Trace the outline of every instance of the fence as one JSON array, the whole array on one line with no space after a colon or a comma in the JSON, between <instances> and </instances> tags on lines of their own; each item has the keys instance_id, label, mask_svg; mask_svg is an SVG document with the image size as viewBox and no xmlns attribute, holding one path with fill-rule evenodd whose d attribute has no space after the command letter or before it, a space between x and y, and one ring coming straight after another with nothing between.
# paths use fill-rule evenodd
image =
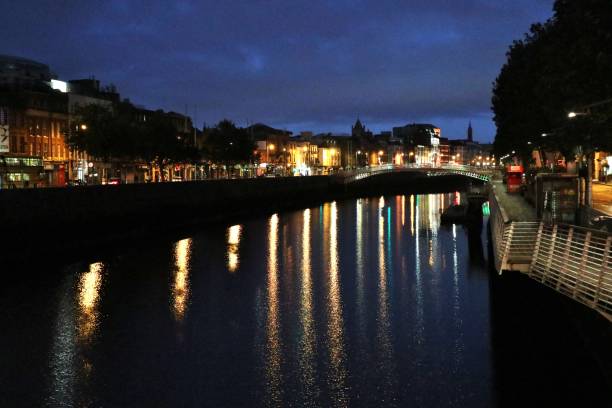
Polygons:
<instances>
[{"instance_id":1,"label":"fence","mask_svg":"<svg viewBox=\"0 0 612 408\"><path fill-rule=\"evenodd\" d=\"M491 217L490 222L494 253L495 268L499 271L517 271L525 273L532 278L596 310L612 322L612 236L607 233L576 226L538 222L513 222L508 219L503 209L499 204L493 192L490 196Z\"/></svg>"},{"instance_id":2,"label":"fence","mask_svg":"<svg viewBox=\"0 0 612 408\"><path fill-rule=\"evenodd\" d=\"M536 245L531 266L528 275L538 281L598 311L612 321L612 255L611 251L612 237L606 233L579 227L559 224L549 225L541 223L538 232L538 241Z\"/></svg>"}]
</instances>

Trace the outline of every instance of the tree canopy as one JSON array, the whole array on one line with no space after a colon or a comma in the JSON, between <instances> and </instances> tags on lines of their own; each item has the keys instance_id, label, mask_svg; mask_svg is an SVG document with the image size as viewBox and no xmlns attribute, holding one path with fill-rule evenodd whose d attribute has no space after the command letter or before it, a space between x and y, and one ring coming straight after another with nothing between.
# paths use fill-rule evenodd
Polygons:
<instances>
[{"instance_id":1,"label":"tree canopy","mask_svg":"<svg viewBox=\"0 0 612 408\"><path fill-rule=\"evenodd\" d=\"M255 144L246 130L242 128L238 128L232 121L226 119L221 121L213 128L206 129L205 134L205 141L204 145L206 150L205 154L209 159L228 164L233 164L251 162L254 156L253 152L255 148Z\"/></svg>"},{"instance_id":2,"label":"tree canopy","mask_svg":"<svg viewBox=\"0 0 612 408\"><path fill-rule=\"evenodd\" d=\"M612 81L609 76L612 71L612 3L608 0L557 0L554 5L554 16L544 23L534 24L524 38L513 43L507 53L507 60L494 84L492 104L497 131L495 142L496 153L502 155L514 150L525 158L535 146L559 150L570 161L576 149L589 152L596 148L612 148L611 125L612 99ZM568 112L577 111L579 115L572 119L568 118Z\"/></svg>"},{"instance_id":3,"label":"tree canopy","mask_svg":"<svg viewBox=\"0 0 612 408\"><path fill-rule=\"evenodd\" d=\"M187 145L179 136L176 127L161 111L148 115L147 120L137 120L132 106L126 103L122 103L111 109L103 105L93 104L80 107L74 112L79 119L69 134L69 144L74 147L102 160L119 159L142 160L148 163L156 163L160 168L171 162L198 160L196 148Z\"/></svg>"}]
</instances>

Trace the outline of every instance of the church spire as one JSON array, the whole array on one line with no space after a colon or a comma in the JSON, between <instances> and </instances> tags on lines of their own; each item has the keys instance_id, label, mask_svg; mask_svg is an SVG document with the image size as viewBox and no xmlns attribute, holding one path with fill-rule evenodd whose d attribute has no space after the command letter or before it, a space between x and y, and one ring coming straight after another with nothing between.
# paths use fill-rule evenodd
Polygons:
<instances>
[{"instance_id":1,"label":"church spire","mask_svg":"<svg viewBox=\"0 0 612 408\"><path fill-rule=\"evenodd\" d=\"M471 121L470 119L467 133L467 139L469 142L473 142L473 130L471 125Z\"/></svg>"}]
</instances>

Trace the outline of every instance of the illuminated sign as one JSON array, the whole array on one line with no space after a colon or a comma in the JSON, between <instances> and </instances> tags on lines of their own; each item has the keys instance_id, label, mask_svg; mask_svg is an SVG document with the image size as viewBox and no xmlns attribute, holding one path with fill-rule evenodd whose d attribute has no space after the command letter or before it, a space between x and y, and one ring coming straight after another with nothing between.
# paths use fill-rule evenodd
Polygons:
<instances>
[{"instance_id":1,"label":"illuminated sign","mask_svg":"<svg viewBox=\"0 0 612 408\"><path fill-rule=\"evenodd\" d=\"M6 153L10 151L9 125L0 125L0 153Z\"/></svg>"},{"instance_id":2,"label":"illuminated sign","mask_svg":"<svg viewBox=\"0 0 612 408\"><path fill-rule=\"evenodd\" d=\"M431 144L432 146L436 146L440 144L439 138L437 137L431 137Z\"/></svg>"},{"instance_id":3,"label":"illuminated sign","mask_svg":"<svg viewBox=\"0 0 612 408\"><path fill-rule=\"evenodd\" d=\"M53 79L51 81L51 88L55 90L58 90L63 93L67 93L68 89L67 83L66 82Z\"/></svg>"}]
</instances>

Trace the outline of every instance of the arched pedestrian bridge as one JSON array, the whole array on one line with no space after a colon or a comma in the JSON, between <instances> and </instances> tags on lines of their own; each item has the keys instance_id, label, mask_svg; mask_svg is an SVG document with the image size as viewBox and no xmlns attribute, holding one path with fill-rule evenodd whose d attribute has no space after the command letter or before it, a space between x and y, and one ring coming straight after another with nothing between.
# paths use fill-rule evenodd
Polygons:
<instances>
[{"instance_id":1,"label":"arched pedestrian bridge","mask_svg":"<svg viewBox=\"0 0 612 408\"><path fill-rule=\"evenodd\" d=\"M345 171L338 174L338 177L341 178L344 184L348 184L370 177L388 173L405 172L421 174L430 177L453 176L462 176L477 180L484 182L490 181L493 173L493 169L478 167L459 165L447 165L439 167L423 166L418 166L412 165L408 166L386 165L377 166L349 171Z\"/></svg>"}]
</instances>

